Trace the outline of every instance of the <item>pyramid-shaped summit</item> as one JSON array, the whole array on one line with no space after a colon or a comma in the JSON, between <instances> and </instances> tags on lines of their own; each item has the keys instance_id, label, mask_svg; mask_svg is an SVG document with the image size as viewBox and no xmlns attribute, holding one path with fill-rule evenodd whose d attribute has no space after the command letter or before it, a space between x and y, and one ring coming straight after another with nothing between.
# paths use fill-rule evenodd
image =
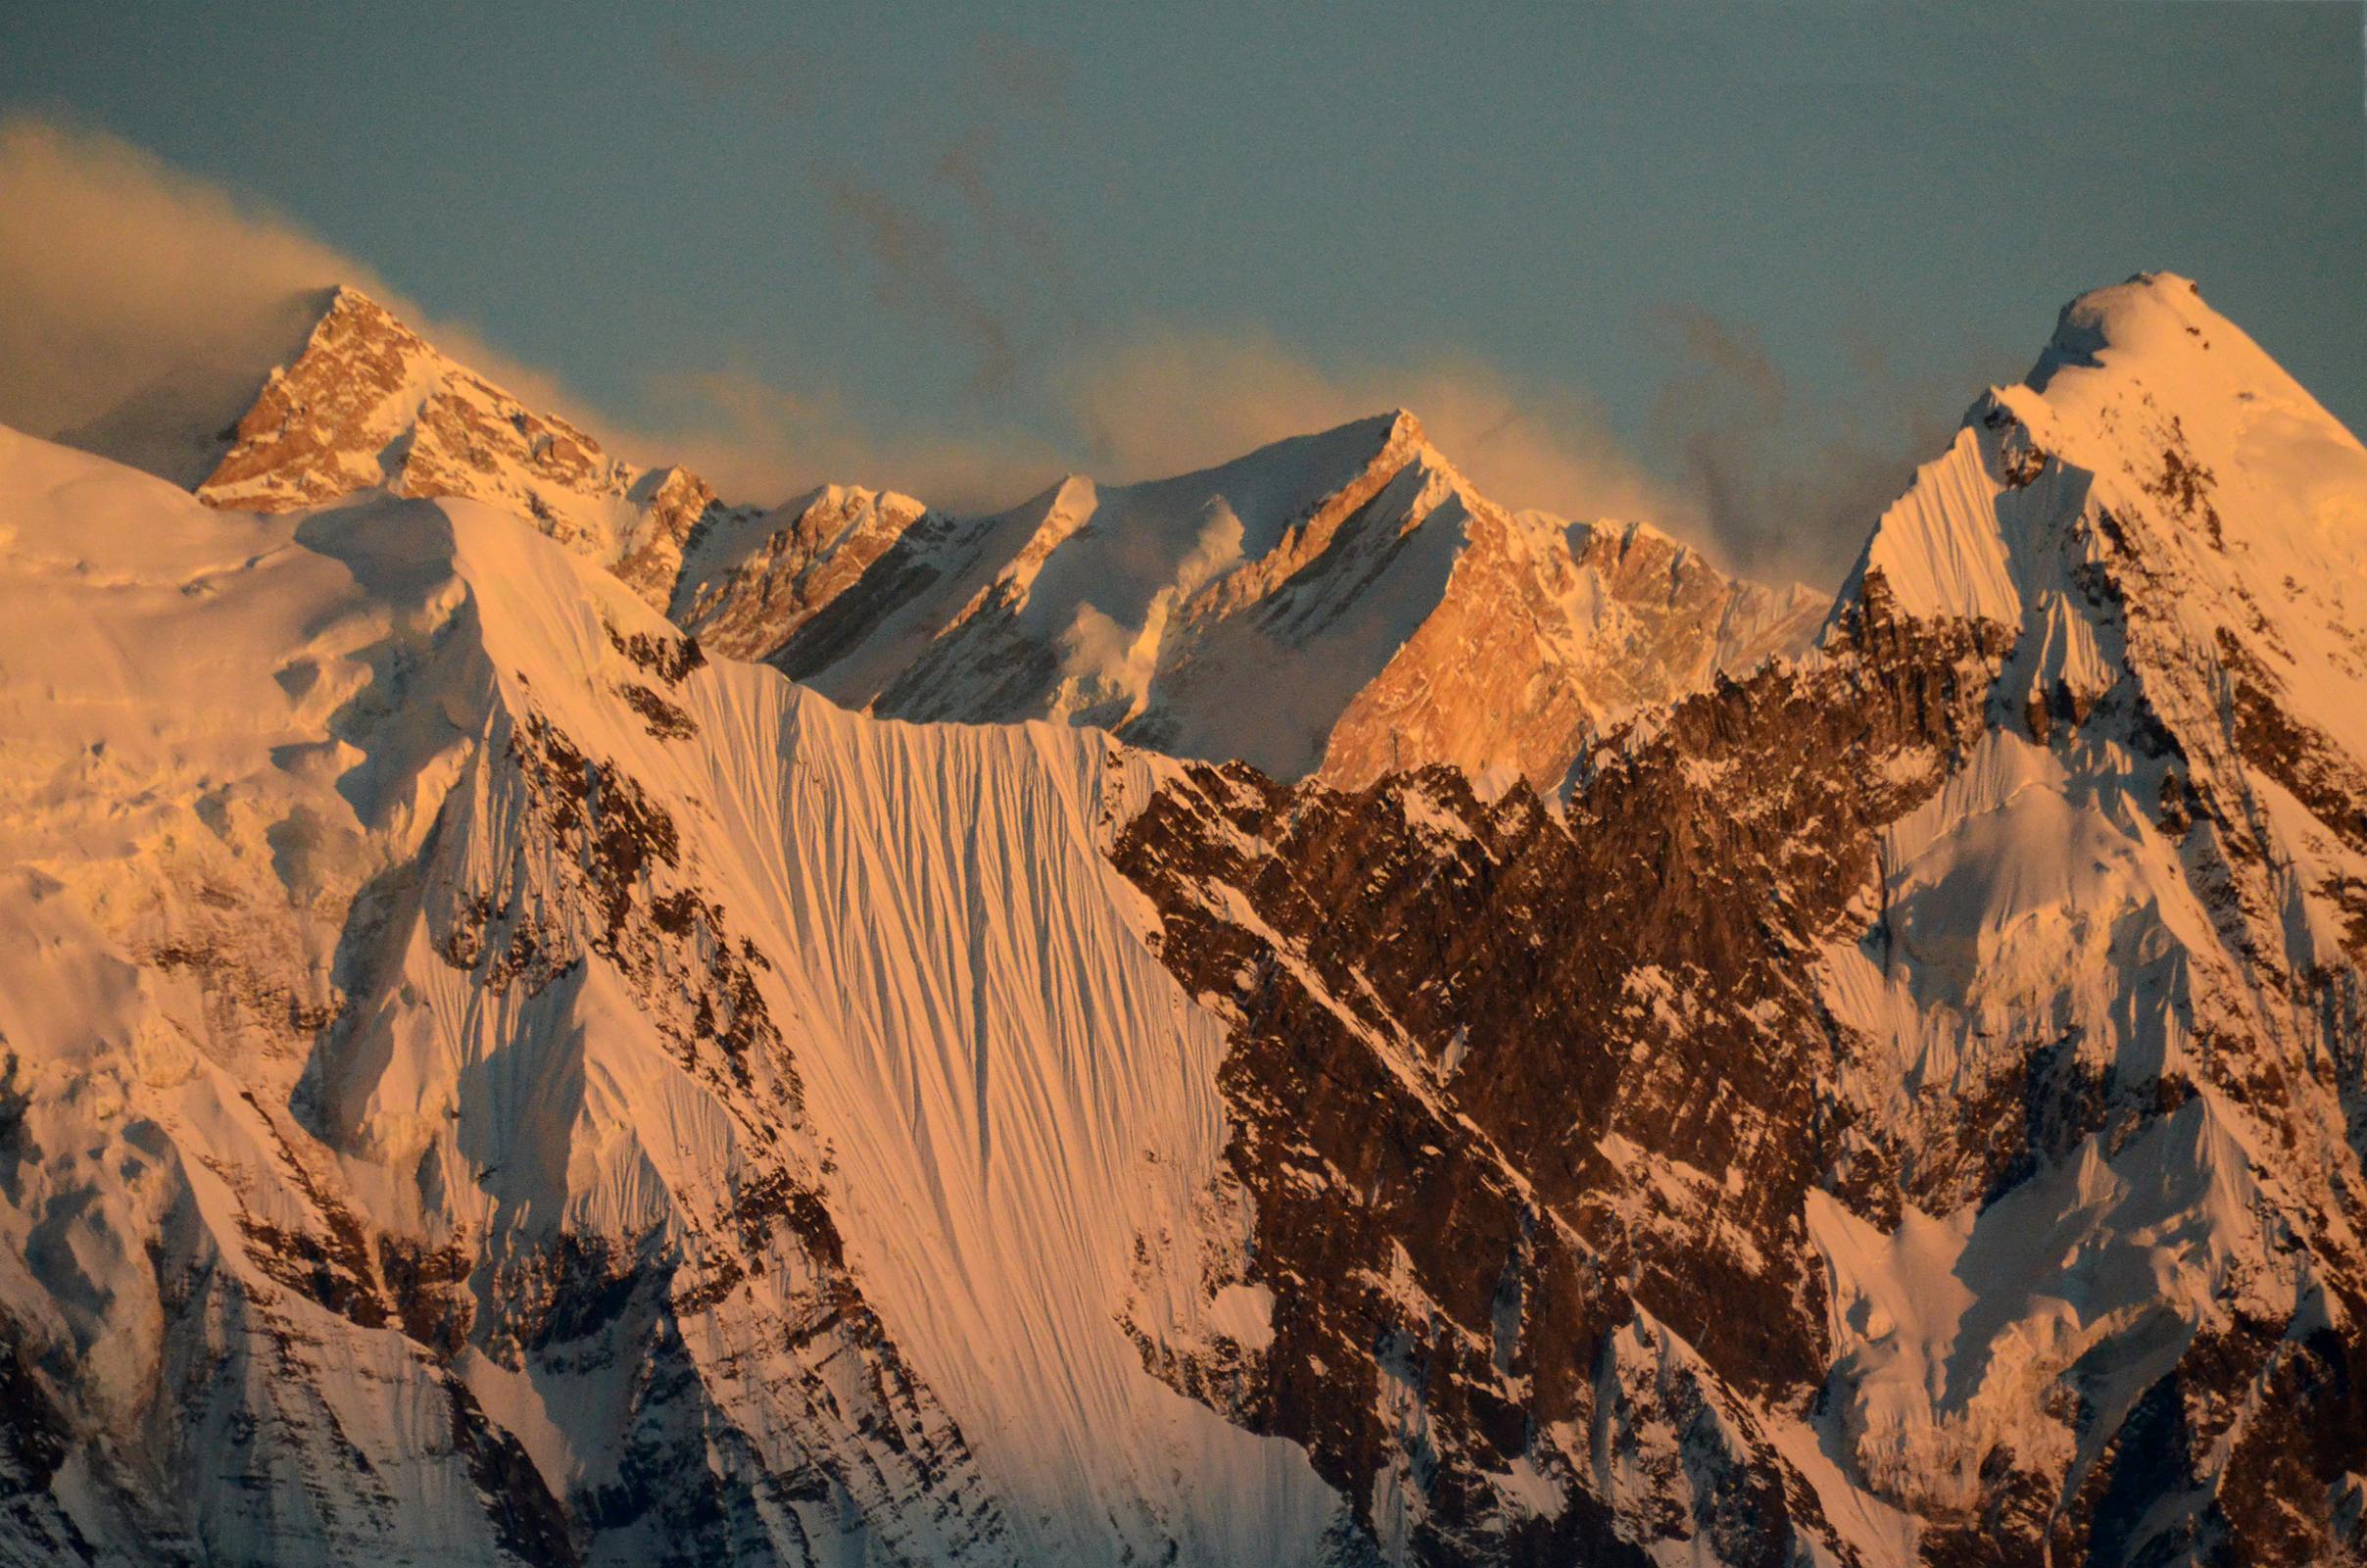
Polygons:
<instances>
[{"instance_id":1,"label":"pyramid-shaped summit","mask_svg":"<svg viewBox=\"0 0 2367 1568\"><path fill-rule=\"evenodd\" d=\"M1119 486L1073 477L1004 513L912 531L834 603L774 647L743 646L845 703L902 718L999 721L1039 718L1106 726L1130 742L1188 758L1246 760L1272 775L1359 787L1387 772L1443 762L1478 775L1554 786L1587 741L1640 707L1805 644L1824 604L1802 589L1780 593L1723 576L1700 556L1643 525L1575 522L1496 505L1455 468L1410 413L1401 410L1283 441L1205 470Z\"/></svg>"},{"instance_id":2,"label":"pyramid-shaped summit","mask_svg":"<svg viewBox=\"0 0 2367 1568\"><path fill-rule=\"evenodd\" d=\"M379 488L409 497L463 497L509 510L605 564L662 608L670 594L685 540L716 501L703 481L679 468L644 469L605 451L594 437L558 415L530 410L515 396L432 346L370 296L349 285L335 288L298 357L273 371L233 431L231 446L196 492L212 506L269 513L318 505L360 491Z\"/></svg>"},{"instance_id":3,"label":"pyramid-shaped summit","mask_svg":"<svg viewBox=\"0 0 2367 1568\"><path fill-rule=\"evenodd\" d=\"M2350 1563L2367 1547L2367 654L2357 632L2367 452L2181 281L2153 276L2075 303L2028 382L1992 393L1879 527L1819 649L1688 687L1747 596L1656 533L1504 514L1396 414L1142 486L1064 481L986 519L843 488L692 529L670 624L538 485L610 471L587 453L443 440L470 413L526 425L353 300L276 380L253 440L361 493L313 516L223 509L93 455L0 430L0 699L10 761L0 772L0 1562L855 1562L976 1568L1149 1562L1234 1565ZM1163 759L1076 724L1292 740L1306 758L1547 757L1618 691L1645 716L1591 746L1560 804L1432 767L1343 790ZM682 582L714 637L873 686L863 701L1068 723L901 723L689 642ZM1621 669L1681 684L1669 701L1606 684Z\"/></svg>"}]
</instances>

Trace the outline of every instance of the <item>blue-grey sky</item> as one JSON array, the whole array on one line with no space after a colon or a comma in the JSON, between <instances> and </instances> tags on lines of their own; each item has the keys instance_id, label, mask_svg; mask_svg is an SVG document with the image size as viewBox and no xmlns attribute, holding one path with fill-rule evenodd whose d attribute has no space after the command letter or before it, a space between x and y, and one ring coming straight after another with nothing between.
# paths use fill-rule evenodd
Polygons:
<instances>
[{"instance_id":1,"label":"blue-grey sky","mask_svg":"<svg viewBox=\"0 0 2367 1568\"><path fill-rule=\"evenodd\" d=\"M627 429L679 439L753 485L834 478L933 487L961 505L1010 499L1066 464L1110 473L1222 455L1222 443L1364 403L1449 404L1433 434L1482 446L1517 422L1571 461L1499 464L1510 502L1578 511L1660 504L1727 554L1830 578L1880 503L1984 384L2024 370L2069 295L2144 268L2185 271L2356 429L2367 421L2367 173L2360 6L2328 4L1364 6L1010 4L991 8L696 2L650 8L416 1L370 16L342 4L119 1L18 9L0 54L0 105L120 138L271 210Z\"/></svg>"}]
</instances>

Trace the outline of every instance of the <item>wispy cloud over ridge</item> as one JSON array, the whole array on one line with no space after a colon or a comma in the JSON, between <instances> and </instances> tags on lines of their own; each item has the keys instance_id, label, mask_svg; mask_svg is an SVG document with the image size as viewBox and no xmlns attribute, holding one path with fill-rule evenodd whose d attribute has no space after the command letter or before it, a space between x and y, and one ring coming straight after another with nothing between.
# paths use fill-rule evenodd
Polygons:
<instances>
[{"instance_id":1,"label":"wispy cloud over ridge","mask_svg":"<svg viewBox=\"0 0 2367 1568\"><path fill-rule=\"evenodd\" d=\"M1937 456L1946 445L1957 416L1985 382L2005 367L1900 369L1870 335L1842 346L1859 395L1849 402L1813 395L1781 368L1751 324L1698 306L1663 312L1660 323L1673 343L1672 371L1655 398L1652 453L1687 501L1692 521L1722 554L1761 574L1827 580L1850 558L1886 506L1905 488L1917 464Z\"/></svg>"},{"instance_id":2,"label":"wispy cloud over ridge","mask_svg":"<svg viewBox=\"0 0 2367 1568\"><path fill-rule=\"evenodd\" d=\"M1664 313L1673 372L1642 454L1615 439L1594 399L1459 352L1382 350L1356 364L1318 358L1257 322L1216 327L1135 318L1098 325L1080 312L1053 320L1060 239L1004 202L995 172L1011 132L990 116L960 122L923 173L929 205L896 195L851 169L816 166L814 176L883 293L895 295L919 330L944 332L968 348L979 393L959 416L908 419L883 411L861 383L794 382L730 364L610 389L638 411L629 425L407 299L370 268L267 207L106 133L21 114L0 122L0 187L12 212L0 247L0 421L46 435L74 429L158 383L211 369L252 376L292 351L289 301L340 281L370 289L436 343L535 405L565 413L639 462L687 462L735 498L769 502L832 480L903 489L950 511L1009 506L1072 469L1123 481L1212 466L1267 442L1403 406L1415 410L1441 451L1494 500L1578 517L1645 517L1757 573L1830 577L1945 425L1899 415L1890 425L1839 418L1800 391L1748 324L1697 309ZM1065 87L1060 60L981 45L977 78L1058 120ZM1860 370L1894 409L1960 408L1972 387L1912 389L1867 345ZM742 92L739 75L707 86Z\"/></svg>"},{"instance_id":3,"label":"wispy cloud over ridge","mask_svg":"<svg viewBox=\"0 0 2367 1568\"><path fill-rule=\"evenodd\" d=\"M455 356L535 403L565 408L576 402L549 377L494 350L469 329L423 312L366 264L312 235L288 218L221 184L186 172L111 134L37 116L16 113L0 122L0 422L45 436L80 426L163 380L266 369L288 349L289 307L298 297L344 282L368 290Z\"/></svg>"}]
</instances>

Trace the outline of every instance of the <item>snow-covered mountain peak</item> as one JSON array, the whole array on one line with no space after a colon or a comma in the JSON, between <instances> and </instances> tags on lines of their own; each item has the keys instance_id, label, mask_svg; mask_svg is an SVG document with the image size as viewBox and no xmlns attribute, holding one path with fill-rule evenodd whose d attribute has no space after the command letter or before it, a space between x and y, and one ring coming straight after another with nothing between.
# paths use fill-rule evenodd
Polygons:
<instances>
[{"instance_id":1,"label":"snow-covered mountain peak","mask_svg":"<svg viewBox=\"0 0 2367 1568\"><path fill-rule=\"evenodd\" d=\"M1926 466L1876 528L1827 635L1846 639L1856 606L1929 622L1975 619L2006 629L2013 641L1994 684L1992 706L2021 735L2116 776L2174 831L2206 820L2239 864L2286 859L2292 880L2259 901L2282 905L2295 965L2325 962L2367 899L2367 450L2185 278L2151 273L2073 301L2028 380L1981 398L1946 454Z\"/></svg>"},{"instance_id":2,"label":"snow-covered mountain peak","mask_svg":"<svg viewBox=\"0 0 2367 1568\"><path fill-rule=\"evenodd\" d=\"M1713 570L1700 551L1644 519L1604 519L1571 524L1545 513L1521 514L1545 526L1561 526L1571 531L1574 545L1585 558L1624 573L1639 574L1646 572L1664 574L1669 580L1672 593L1685 576ZM1814 592L1796 584L1785 593L1787 598Z\"/></svg>"},{"instance_id":3,"label":"snow-covered mountain peak","mask_svg":"<svg viewBox=\"0 0 2367 1568\"><path fill-rule=\"evenodd\" d=\"M1277 439L1220 464L1169 477L1139 480L1107 488L1129 512L1173 514L1220 499L1246 521L1255 520L1264 526L1244 539L1245 554L1256 558L1274 548L1289 525L1315 521L1326 499L1381 485L1429 447L1421 425L1407 411L1396 410L1313 432Z\"/></svg>"},{"instance_id":4,"label":"snow-covered mountain peak","mask_svg":"<svg viewBox=\"0 0 2367 1568\"><path fill-rule=\"evenodd\" d=\"M1002 514L915 529L824 612L807 616L772 650L742 644L847 704L913 719L1007 720L1036 716L1110 727L1133 742L1185 757L1244 760L1278 777L1321 773L1344 785L1433 762L1552 782L1603 721L1801 642L1818 607L1721 577L1665 537L1626 528L1615 551L1597 529L1497 507L1433 446L1417 417L1402 408L1268 445L1214 467L1116 486L1072 477Z\"/></svg>"},{"instance_id":5,"label":"snow-covered mountain peak","mask_svg":"<svg viewBox=\"0 0 2367 1568\"><path fill-rule=\"evenodd\" d=\"M632 470L626 505L696 513L666 603L518 490L405 498L440 397L482 412L484 392L352 300L274 384L297 432L345 405L398 411L376 492L310 513L224 510L92 457L0 431L0 1562L759 1563L1355 1565L2357 1562L2367 1550L2367 648L2356 634L2367 453L2177 279L2148 278L2076 302L2028 383L1992 392L1880 525L1823 649L1751 669L1806 600L1734 582L1656 529L1499 508L1396 413L1143 484L1069 479L990 517L835 485L768 511L721 508L682 469ZM1641 709L1587 759L1557 810L1510 783ZM731 652L811 672L839 705Z\"/></svg>"},{"instance_id":6,"label":"snow-covered mountain peak","mask_svg":"<svg viewBox=\"0 0 2367 1568\"><path fill-rule=\"evenodd\" d=\"M916 498L899 491L873 489L860 485L833 482L818 486L787 504L788 508L801 513L813 509L840 512L868 508L914 515L927 510L925 504Z\"/></svg>"},{"instance_id":7,"label":"snow-covered mountain peak","mask_svg":"<svg viewBox=\"0 0 2367 1568\"><path fill-rule=\"evenodd\" d=\"M1432 445L1424 425L1411 410L1399 406L1387 412L1339 427L1338 433L1344 436L1352 430L1360 434L1369 431L1377 433L1376 454L1394 451L1418 450L1443 462L1443 458Z\"/></svg>"},{"instance_id":8,"label":"snow-covered mountain peak","mask_svg":"<svg viewBox=\"0 0 2367 1568\"><path fill-rule=\"evenodd\" d=\"M2034 390L2046 393L2058 371L2145 369L2158 379L2180 365L2189 376L2199 374L2206 356L2220 360L2214 378L2280 385L2289 393L2306 397L2282 368L2228 319L2204 302L2197 282L2171 272L2145 272L2078 296L2062 309L2053 333L2025 382Z\"/></svg>"},{"instance_id":9,"label":"snow-covered mountain peak","mask_svg":"<svg viewBox=\"0 0 2367 1568\"><path fill-rule=\"evenodd\" d=\"M1457 1464L1518 1520L1543 1433L1567 1433L1623 1536L1660 1562L2352 1562L2362 1546L2361 1321L2362 962L2367 960L2367 645L2358 634L2366 466L2358 444L2179 278L2147 277L2075 302L2029 383L1992 392L1879 523L1820 654L1683 695L1591 752L1558 819L1516 791L1492 802L1443 774L1381 779L1369 792L1247 791L1236 776L1202 769L1132 836L1178 969L1243 1008L1228 1071L1260 1230L1257 1279L1347 1281L1268 1363L1377 1366L1363 1413L1325 1405L1307 1429L1405 1530L1490 1529L1488 1509L1433 1478ZM1567 1236L1614 1259L1636 1296L1593 1348L1561 1416L1520 1359L1510 1324L1561 1295L1506 1283ZM1511 621L1504 568L1425 673L1504 668L1478 639ZM1751 1418L1716 1417L1703 1367L1748 1390L1785 1333L1809 1348ZM1390 1201L1387 1149L1402 1149L1403 1224L1343 1270L1341 1211ZM1666 541L1609 524L1583 533L1601 564L1653 581ZM1486 1132L1436 1246L1413 1241L1441 1210L1458 1129ZM1461 1333L1472 1420L1457 1438L1440 1371ZM1722 1535L1730 1518L1760 1532L1790 1509L1791 1547ZM1529 1539L1431 1560L1528 1561ZM1552 1152L1499 1183L1490 1161L1522 1146ZM1508 689L1501 678L1439 709L1464 714ZM1372 1300L1402 1302L1396 1338L1372 1330ZM1477 521L1456 583L1492 559ZM1410 1431L1402 1469L1371 1458ZM1544 1560L1619 1560L1573 1544Z\"/></svg>"},{"instance_id":10,"label":"snow-covered mountain peak","mask_svg":"<svg viewBox=\"0 0 2367 1568\"><path fill-rule=\"evenodd\" d=\"M2189 279L2157 272L2083 295L2064 309L2054 333L2023 384L1991 390L1973 408L1949 451L1925 468L1878 525L1843 601L1854 599L1865 576L1878 573L1893 603L1909 614L1977 616L2018 625L2064 572L2114 554L2129 554L2143 570L2121 574L2123 588L2156 599L2163 613L2222 615L2239 635L2273 604L2311 599L2304 620L2359 623L2348 605L2367 555L2367 463L2356 440L2240 328L2210 309Z\"/></svg>"},{"instance_id":11,"label":"snow-covered mountain peak","mask_svg":"<svg viewBox=\"0 0 2367 1568\"><path fill-rule=\"evenodd\" d=\"M727 505L688 469L638 467L443 353L364 292L347 286L327 295L301 351L271 375L197 494L214 506L281 512L374 489L411 497L462 496L501 507L604 566L719 654L769 661L843 703L904 717L997 721L1036 716L1114 728L1141 744L1192 757L1244 759L1281 777L1322 771L1344 784L1433 761L1552 781L1603 722L1803 642L1812 616L1791 598L1726 579L1677 543L1630 526L1619 533L1500 508L1455 467L1405 407L1268 444L1208 469L1113 485L1072 472L1018 505L986 516L949 517L907 496L833 483L773 509ZM1455 608L1411 656L1405 651L1451 601Z\"/></svg>"},{"instance_id":12,"label":"snow-covered mountain peak","mask_svg":"<svg viewBox=\"0 0 2367 1568\"><path fill-rule=\"evenodd\" d=\"M386 482L391 477L382 456L457 368L360 289L340 284L328 292L320 316L297 358L272 371L262 396L238 423L231 449L200 487L200 497L215 505L253 511L287 511Z\"/></svg>"}]
</instances>

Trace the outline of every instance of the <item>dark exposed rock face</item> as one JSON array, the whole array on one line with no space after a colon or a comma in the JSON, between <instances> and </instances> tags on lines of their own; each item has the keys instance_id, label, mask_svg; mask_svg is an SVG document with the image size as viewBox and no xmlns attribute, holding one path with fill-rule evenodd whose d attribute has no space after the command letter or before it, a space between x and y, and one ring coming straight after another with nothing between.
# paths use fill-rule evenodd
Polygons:
<instances>
[{"instance_id":1,"label":"dark exposed rock face","mask_svg":"<svg viewBox=\"0 0 2367 1568\"><path fill-rule=\"evenodd\" d=\"M959 533L954 524L930 515L902 533L834 597L801 616L790 630L772 643L764 658L795 679L808 679L842 659L881 625L904 612L943 578L943 567L935 559Z\"/></svg>"},{"instance_id":2,"label":"dark exposed rock face","mask_svg":"<svg viewBox=\"0 0 2367 1568\"><path fill-rule=\"evenodd\" d=\"M673 589L671 616L727 656L755 661L774 654L844 593L860 590L876 613L870 567L896 551L908 561L916 542L941 535L946 525L908 497L831 486L768 514L712 514L713 523L698 530L686 543L682 572Z\"/></svg>"},{"instance_id":3,"label":"dark exposed rock face","mask_svg":"<svg viewBox=\"0 0 2367 1568\"><path fill-rule=\"evenodd\" d=\"M1822 659L1720 686L1585 759L1564 817L1521 788L1489 805L1448 771L1393 777L1358 795L1281 789L1242 767L1196 767L1135 820L1114 856L1161 911L1160 952L1185 986L1235 1019L1221 1083L1235 1123L1226 1156L1257 1214L1247 1273L1274 1290L1276 1335L1235 1418L1303 1441L1374 1536L1428 1563L1615 1560L1655 1540L1738 1563L1857 1556L1772 1425L1825 1433L1853 1396L1803 1209L1821 1192L1876 1226L2018 1190L2095 1134L2120 1149L2189 1102L2191 1087L2100 1074L2067 1042L2001 1064L1985 1091L1951 1098L1945 1125L1900 1123L1857 1090L1870 1044L1822 1001L1819 956L1836 945L1888 944L1888 910L1866 906L1888 827L1933 797L1993 724L2015 638L2002 626L1899 618L1877 572ZM2000 1442L1951 1507L1898 1494L1924 1515L1919 1554L1931 1563L2155 1561L2187 1548L2235 1562L2343 1553L2358 1512L2336 1500L2367 1450L2349 1436L2366 1360L2356 1328L2310 1330L2306 1316L2194 1338L2132 1409L2058 1408L2092 1455L2048 1466ZM2324 1412L2308 1431L2249 1417L2264 1401ZM2080 1368L2032 1400L2078 1400ZM2217 1472L2206 1455L2233 1429L2239 1457ZM1845 1445L1821 1442L1856 1486Z\"/></svg>"},{"instance_id":4,"label":"dark exposed rock face","mask_svg":"<svg viewBox=\"0 0 2367 1568\"><path fill-rule=\"evenodd\" d=\"M1798 1216L1804 1187L1840 1177L1849 1114L1820 1085L1838 1038L1796 973L1868 876L1875 829L1918 802L1981 726L1994 636L1903 628L1871 610L1852 622L1848 655L1811 671L1773 670L1683 705L1654 739L1599 756L1565 824L1523 787L1489 806L1448 769L1396 777L1361 795L1283 791L1242 768L1199 768L1136 819L1116 861L1161 906L1164 955L1185 986L1239 1015L1222 1084L1238 1123L1227 1159L1257 1204L1254 1274L1277 1292L1277 1335L1253 1421L1304 1441L1375 1525L1374 1477L1401 1466L1424 1560L1487 1562L1608 1542L1612 1469L1666 1469L1647 1513L1619 1521L1629 1541L1704 1534L1756 1544L1728 1560L1782 1560L1796 1541L1830 1541L1804 1484L1748 1424L1751 1400L1796 1408L1812 1396L1826 1361L1821 1298ZM1634 1182L1609 1152L1625 1144L1701 1170L1736 1173L1685 1218L1637 1211ZM1567 1505L1550 1524L1507 1509L1504 1478L1518 1465L1548 1476ZM1245 894L1256 923L1229 918L1215 886ZM1648 1430L1681 1432L1672 1450L1648 1451ZM1733 811L1741 788L1764 810Z\"/></svg>"},{"instance_id":5,"label":"dark exposed rock face","mask_svg":"<svg viewBox=\"0 0 2367 1568\"><path fill-rule=\"evenodd\" d=\"M34 1561L41 1557L59 1563L95 1561L94 1548L50 1492L52 1482L74 1449L75 1437L69 1419L27 1360L27 1348L15 1323L0 1317L0 1550L9 1551L12 1560Z\"/></svg>"}]
</instances>

